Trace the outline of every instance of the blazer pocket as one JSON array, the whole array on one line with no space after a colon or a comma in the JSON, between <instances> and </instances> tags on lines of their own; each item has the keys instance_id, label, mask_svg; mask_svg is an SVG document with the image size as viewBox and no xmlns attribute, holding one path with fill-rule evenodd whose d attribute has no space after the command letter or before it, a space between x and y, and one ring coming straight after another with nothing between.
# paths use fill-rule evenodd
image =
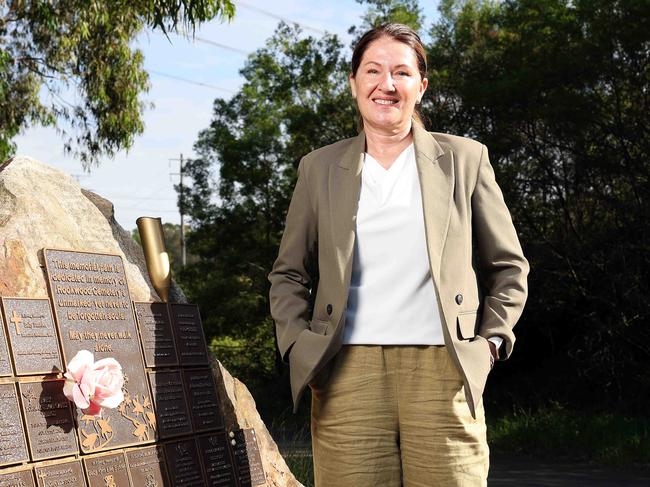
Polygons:
<instances>
[{"instance_id":1,"label":"blazer pocket","mask_svg":"<svg viewBox=\"0 0 650 487\"><path fill-rule=\"evenodd\" d=\"M477 320L478 316L477 311L472 311L470 312L464 312L460 313L457 317L457 332L459 340L466 340L474 338L476 336L477 324Z\"/></svg>"},{"instance_id":2,"label":"blazer pocket","mask_svg":"<svg viewBox=\"0 0 650 487\"><path fill-rule=\"evenodd\" d=\"M330 322L326 321L316 319L311 321L310 326L310 330L318 334L322 335L326 335L326 333L329 323Z\"/></svg>"}]
</instances>

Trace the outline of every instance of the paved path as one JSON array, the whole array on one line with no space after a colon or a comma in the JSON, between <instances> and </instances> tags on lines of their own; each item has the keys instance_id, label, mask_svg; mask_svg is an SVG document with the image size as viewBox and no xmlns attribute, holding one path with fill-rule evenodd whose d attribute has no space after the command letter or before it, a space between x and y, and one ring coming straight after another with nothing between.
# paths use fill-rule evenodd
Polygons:
<instances>
[{"instance_id":1,"label":"paved path","mask_svg":"<svg viewBox=\"0 0 650 487\"><path fill-rule=\"evenodd\" d=\"M620 470L610 467L602 467L588 464L541 460L537 461L526 458L510 457L504 454L493 453L491 459L491 466L488 487L650 487L650 469L629 468Z\"/></svg>"}]
</instances>

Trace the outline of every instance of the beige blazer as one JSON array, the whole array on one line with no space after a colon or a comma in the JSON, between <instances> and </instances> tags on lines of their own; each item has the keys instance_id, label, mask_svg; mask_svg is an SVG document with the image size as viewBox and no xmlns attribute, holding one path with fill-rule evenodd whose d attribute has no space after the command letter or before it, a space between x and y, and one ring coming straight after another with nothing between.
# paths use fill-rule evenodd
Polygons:
<instances>
[{"instance_id":1,"label":"beige blazer","mask_svg":"<svg viewBox=\"0 0 650 487\"><path fill-rule=\"evenodd\" d=\"M511 217L495 179L485 146L470 139L439 133L430 133L415 122L412 129L421 191L430 268L438 301L446 347L463 378L465 395L471 413L474 417L491 367L488 337L500 336L504 339L500 359L510 357L515 339L512 329L520 316L526 300L529 265L523 254ZM278 256L269 275L271 312L276 324L278 347L284 361L290 364L290 377L295 413L305 387L319 375L318 382L326 375L331 361L341 346L351 274L357 210L365 145L365 133L313 151L300 161L297 181L289 208Z\"/></svg>"}]
</instances>

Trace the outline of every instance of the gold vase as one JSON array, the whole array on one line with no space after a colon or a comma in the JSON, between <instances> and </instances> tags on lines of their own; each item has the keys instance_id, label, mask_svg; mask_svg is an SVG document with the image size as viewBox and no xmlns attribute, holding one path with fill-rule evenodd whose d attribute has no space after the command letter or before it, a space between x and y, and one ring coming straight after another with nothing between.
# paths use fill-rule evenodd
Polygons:
<instances>
[{"instance_id":1,"label":"gold vase","mask_svg":"<svg viewBox=\"0 0 650 487\"><path fill-rule=\"evenodd\" d=\"M169 255L166 250L161 219L150 217L139 217L136 222L139 232L148 271L152 285L163 302L167 302L168 300L171 283L171 275Z\"/></svg>"}]
</instances>

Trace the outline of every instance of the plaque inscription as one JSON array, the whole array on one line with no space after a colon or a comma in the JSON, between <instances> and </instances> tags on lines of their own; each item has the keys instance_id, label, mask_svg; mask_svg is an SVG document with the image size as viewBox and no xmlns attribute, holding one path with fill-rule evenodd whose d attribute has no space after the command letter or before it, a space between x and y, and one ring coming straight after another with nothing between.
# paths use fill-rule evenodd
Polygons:
<instances>
[{"instance_id":1,"label":"plaque inscription","mask_svg":"<svg viewBox=\"0 0 650 487\"><path fill-rule=\"evenodd\" d=\"M0 487L35 487L32 469L31 467L26 469L14 470L7 472L0 472Z\"/></svg>"},{"instance_id":2,"label":"plaque inscription","mask_svg":"<svg viewBox=\"0 0 650 487\"><path fill-rule=\"evenodd\" d=\"M118 453L104 454L83 458L83 460L88 480L89 487L126 487L130 486L129 478L125 456L123 452L116 452Z\"/></svg>"},{"instance_id":3,"label":"plaque inscription","mask_svg":"<svg viewBox=\"0 0 650 487\"><path fill-rule=\"evenodd\" d=\"M125 400L117 409L104 409L100 417L86 415L80 410L76 410L79 436L82 452L89 453L117 447L152 442L155 438L155 419L146 375L144 369L137 330L124 268L121 256L114 255L46 249L43 252L47 272L48 282L60 333L65 364L78 352L85 349L93 352L96 360L109 357L114 358L121 364L125 378L124 392Z\"/></svg>"},{"instance_id":4,"label":"plaque inscription","mask_svg":"<svg viewBox=\"0 0 650 487\"><path fill-rule=\"evenodd\" d=\"M166 303L134 302L134 306L143 349L145 363L146 367L177 366L178 361L173 333L172 331L168 307Z\"/></svg>"},{"instance_id":5,"label":"plaque inscription","mask_svg":"<svg viewBox=\"0 0 650 487\"><path fill-rule=\"evenodd\" d=\"M27 429L27 435L31 456L33 461L41 460L79 453L78 449L70 403L63 393L64 380L49 380L41 382L19 383L19 391Z\"/></svg>"},{"instance_id":6,"label":"plaque inscription","mask_svg":"<svg viewBox=\"0 0 650 487\"><path fill-rule=\"evenodd\" d=\"M234 432L233 447L233 451L239 479L241 487L255 486L265 484L266 480L259 449L254 429L243 429Z\"/></svg>"},{"instance_id":7,"label":"plaque inscription","mask_svg":"<svg viewBox=\"0 0 650 487\"><path fill-rule=\"evenodd\" d=\"M219 401L213 376L211 369L200 369L198 370L185 370L183 375L190 409L190 413L195 432L203 432L223 428L224 424L219 405Z\"/></svg>"},{"instance_id":8,"label":"plaque inscription","mask_svg":"<svg viewBox=\"0 0 650 487\"><path fill-rule=\"evenodd\" d=\"M237 482L235 476L234 468L230 454L229 442L225 432L221 432L203 436L197 439L206 477L208 487L237 487Z\"/></svg>"},{"instance_id":9,"label":"plaque inscription","mask_svg":"<svg viewBox=\"0 0 650 487\"><path fill-rule=\"evenodd\" d=\"M27 449L16 389L13 383L7 384L0 384L0 466L15 463L19 463L28 460Z\"/></svg>"},{"instance_id":10,"label":"plaque inscription","mask_svg":"<svg viewBox=\"0 0 650 487\"><path fill-rule=\"evenodd\" d=\"M58 487L62 486L69 487L87 487L80 460L74 460L65 462L47 465L48 466L37 466L34 468L38 487Z\"/></svg>"},{"instance_id":11,"label":"plaque inscription","mask_svg":"<svg viewBox=\"0 0 650 487\"><path fill-rule=\"evenodd\" d=\"M165 466L164 454L160 446L149 446L131 450L126 452L127 462L131 478L132 484L137 487L162 487L170 485Z\"/></svg>"},{"instance_id":12,"label":"plaque inscription","mask_svg":"<svg viewBox=\"0 0 650 487\"><path fill-rule=\"evenodd\" d=\"M2 313L0 313L0 377L12 375L12 369L9 357L9 354Z\"/></svg>"},{"instance_id":13,"label":"plaque inscription","mask_svg":"<svg viewBox=\"0 0 650 487\"><path fill-rule=\"evenodd\" d=\"M8 324L8 334L11 347L11 353L17 375L34 375L60 372L62 368L57 335L51 310L49 299L2 298L5 317Z\"/></svg>"},{"instance_id":14,"label":"plaque inscription","mask_svg":"<svg viewBox=\"0 0 650 487\"><path fill-rule=\"evenodd\" d=\"M186 434L192 434L192 425L190 419L180 372L178 371L155 371L149 372L150 383L154 399L158 429L160 437L164 439Z\"/></svg>"},{"instance_id":15,"label":"plaque inscription","mask_svg":"<svg viewBox=\"0 0 650 487\"><path fill-rule=\"evenodd\" d=\"M172 442L165 444L165 449L172 485L177 486L202 487L205 485L195 441L191 439L180 441Z\"/></svg>"},{"instance_id":16,"label":"plaque inscription","mask_svg":"<svg viewBox=\"0 0 650 487\"><path fill-rule=\"evenodd\" d=\"M174 303L169 305L171 313L171 318L179 354L181 365L186 366L205 366L209 364L207 349L200 316L198 306L191 304L180 304Z\"/></svg>"}]
</instances>

